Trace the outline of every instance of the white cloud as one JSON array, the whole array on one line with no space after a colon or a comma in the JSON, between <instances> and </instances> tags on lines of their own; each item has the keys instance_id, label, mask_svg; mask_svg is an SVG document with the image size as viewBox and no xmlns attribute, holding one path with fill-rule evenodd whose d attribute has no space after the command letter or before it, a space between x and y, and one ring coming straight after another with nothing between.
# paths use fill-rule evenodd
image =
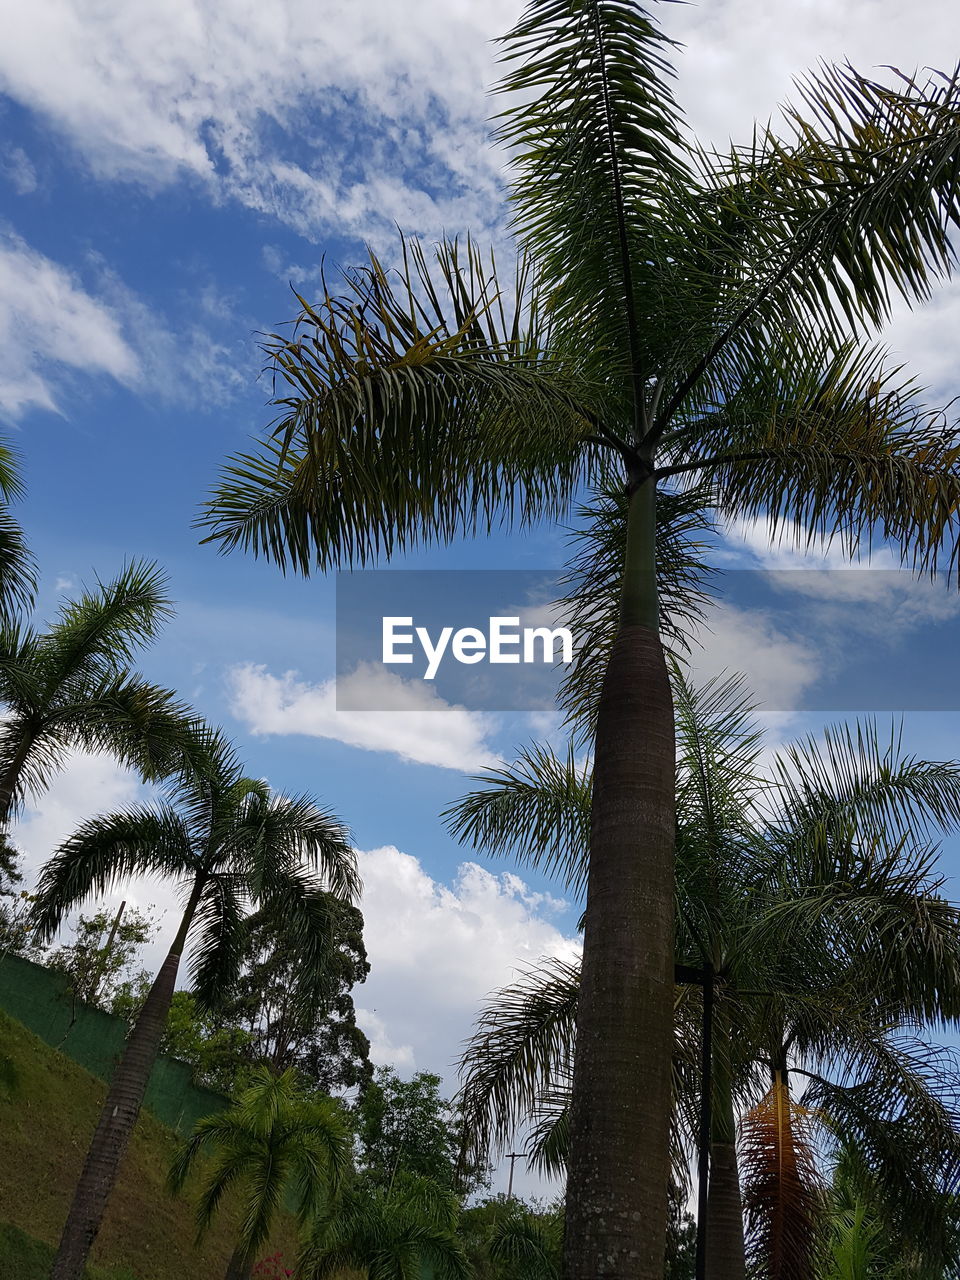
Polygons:
<instances>
[{"instance_id":1,"label":"white cloud","mask_svg":"<svg viewBox=\"0 0 960 1280\"><path fill-rule=\"evenodd\" d=\"M232 668L229 674L233 713L255 734L296 734L329 739L367 750L392 752L411 762L471 771L496 763L497 758L486 743L495 723L490 716L443 702L432 687L421 681L409 682L366 663L340 682L341 696L354 707L368 705L371 710L337 710L337 682L333 679L315 685L299 679L296 671L274 676L262 665L247 664Z\"/></svg>"},{"instance_id":2,"label":"white cloud","mask_svg":"<svg viewBox=\"0 0 960 1280\"><path fill-rule=\"evenodd\" d=\"M22 867L25 883L32 888L42 867L82 822L97 814L108 813L149 798L149 793L136 777L108 755L77 752L70 755L63 770L54 777L49 788L26 806L24 813L12 829L13 841L24 854ZM79 908L87 911L102 901L110 909L116 909L121 901L149 912L161 923L159 935L143 952L143 962L148 969L155 970L161 962L174 931L172 923L178 912L177 888L172 882L154 877L137 877L116 886L101 899L90 899Z\"/></svg>"},{"instance_id":3,"label":"white cloud","mask_svg":"<svg viewBox=\"0 0 960 1280\"><path fill-rule=\"evenodd\" d=\"M14 420L30 406L58 411L56 374L50 368L106 375L130 386L140 375L139 362L114 311L87 293L75 275L34 250L21 239L0 229L0 345L5 353L0 375L0 414Z\"/></svg>"},{"instance_id":4,"label":"white cloud","mask_svg":"<svg viewBox=\"0 0 960 1280\"><path fill-rule=\"evenodd\" d=\"M924 305L911 309L902 301L897 304L894 317L883 336L890 350L892 363L905 365L905 371L928 389L923 399L933 407L941 407L957 393L960 359L956 337L960 330L960 279L955 278L942 285ZM956 419L956 406L947 409L948 420Z\"/></svg>"},{"instance_id":5,"label":"white cloud","mask_svg":"<svg viewBox=\"0 0 960 1280\"><path fill-rule=\"evenodd\" d=\"M225 345L214 336L218 318L223 325L223 302L197 286L204 322L172 325L160 318L97 257L86 262L92 284L89 288L76 273L38 252L19 236L0 226L0 343L5 357L0 373L0 417L16 422L29 408L63 412L64 394L81 374L106 376L131 389L169 403L209 404L221 402L252 382L256 363L251 339L248 349Z\"/></svg>"},{"instance_id":6,"label":"white cloud","mask_svg":"<svg viewBox=\"0 0 960 1280\"><path fill-rule=\"evenodd\" d=\"M810 629L830 636L838 629L881 635L889 639L928 623L945 621L960 614L960 595L945 577L933 581L901 567L898 556L887 546L865 552L860 560L850 560L839 543L828 544L816 539L809 541L799 525L785 526L776 540L772 539L767 521L760 517L729 522L722 530L726 545L734 551L735 563L755 566L778 591L798 594L819 603L818 624ZM815 622L812 612L807 621Z\"/></svg>"},{"instance_id":7,"label":"white cloud","mask_svg":"<svg viewBox=\"0 0 960 1280\"><path fill-rule=\"evenodd\" d=\"M496 205L497 162L485 145L486 87L494 73L490 38L503 30L521 9L516 0L493 0L487 5L431 0L414 6L371 0L361 5L295 0L169 0L145 12L116 0L94 5L86 0L40 0L34 9L10 6L0 56L0 89L42 115L67 136L96 173L158 186L185 174L217 198L225 194L309 232L333 225L361 236L390 233L393 221L431 233L487 224ZM397 176L403 167L419 174L411 184Z\"/></svg>"},{"instance_id":8,"label":"white cloud","mask_svg":"<svg viewBox=\"0 0 960 1280\"><path fill-rule=\"evenodd\" d=\"M372 969L365 985L355 991L359 1019L375 1045L374 1057L405 1068L435 1070L454 1082L452 1065L485 997L546 955L574 959L580 950L577 939L564 933L554 920L564 903L532 891L518 875L494 875L473 863L462 864L451 887L432 879L417 859L390 846L357 855L363 886L364 937Z\"/></svg>"},{"instance_id":9,"label":"white cloud","mask_svg":"<svg viewBox=\"0 0 960 1280\"><path fill-rule=\"evenodd\" d=\"M884 67L894 63L906 73L929 66L951 70L957 56L957 30L954 9L940 0L919 0L908 6L897 0L797 0L790 4L757 5L753 0L716 0L712 3L670 6L657 11L668 33L685 44L677 57L679 76L678 94L692 128L703 139L724 145L730 137L748 143L754 120L779 122L778 105L787 100L798 102L792 80L815 68L820 60L839 63L849 60L860 72L890 78Z\"/></svg>"},{"instance_id":10,"label":"white cloud","mask_svg":"<svg viewBox=\"0 0 960 1280\"><path fill-rule=\"evenodd\" d=\"M488 87L497 76L493 38L506 31L522 10L521 0L425 0L415 5L368 0L361 5L335 0L168 0L145 11L118 0L40 0L28 7L8 3L0 59L0 89L43 116L66 136L96 173L157 186L185 175L217 199L227 195L313 235L333 227L375 241L390 237L394 221L423 234L496 227L504 214L498 189L501 159L487 147ZM791 80L824 57L872 68L895 60L905 67L940 63L955 41L954 20L943 0L919 0L909 8L892 0L860 0L841 6L822 0L760 8L746 0L718 0L708 5L663 7L654 16L687 47L678 52L679 96L697 133L722 142L730 134L747 141L754 118L767 119L791 90Z\"/></svg>"},{"instance_id":11,"label":"white cloud","mask_svg":"<svg viewBox=\"0 0 960 1280\"><path fill-rule=\"evenodd\" d=\"M814 648L803 640L789 637L779 630L772 614L762 610L745 610L721 601L711 609L693 637L690 661L694 680L699 683L719 675L743 673L747 676L748 690L762 707L774 713L791 712L799 706L804 692L816 681L821 672L822 657Z\"/></svg>"},{"instance_id":12,"label":"white cloud","mask_svg":"<svg viewBox=\"0 0 960 1280\"><path fill-rule=\"evenodd\" d=\"M10 146L0 151L0 174L9 182L17 195L28 195L37 190L39 182L36 170L28 155L21 147Z\"/></svg>"},{"instance_id":13,"label":"white cloud","mask_svg":"<svg viewBox=\"0 0 960 1280\"><path fill-rule=\"evenodd\" d=\"M759 516L728 521L722 531L724 539L735 551L745 553L752 564L771 570L788 570L801 569L818 570L875 569L888 570L897 568L898 562L889 548L881 547L870 553L866 552L858 559L850 559L839 541L828 542L819 538L810 539L802 526L794 522L784 522L774 536L766 517Z\"/></svg>"},{"instance_id":14,"label":"white cloud","mask_svg":"<svg viewBox=\"0 0 960 1280\"><path fill-rule=\"evenodd\" d=\"M108 755L77 752L70 756L64 769L54 777L50 786L44 793L26 805L24 813L13 829L14 840L25 855L25 866L29 874L34 874L84 819L135 802L143 792L142 786L134 774L120 766Z\"/></svg>"}]
</instances>

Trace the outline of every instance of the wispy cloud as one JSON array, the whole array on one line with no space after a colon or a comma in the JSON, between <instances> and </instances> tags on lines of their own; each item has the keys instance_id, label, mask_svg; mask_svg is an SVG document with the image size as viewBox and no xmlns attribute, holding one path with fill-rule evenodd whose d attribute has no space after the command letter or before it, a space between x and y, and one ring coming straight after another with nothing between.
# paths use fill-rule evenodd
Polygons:
<instances>
[{"instance_id":1,"label":"wispy cloud","mask_svg":"<svg viewBox=\"0 0 960 1280\"><path fill-rule=\"evenodd\" d=\"M449 5L438 0L399 7L387 0L372 0L362 5L318 4L303 0L173 0L136 16L122 2L93 6L74 0L39 0L37 7L10 15L0 50L0 89L40 114L68 137L86 164L101 177L131 180L153 188L185 177L215 197L231 196L310 235L334 226L363 238L391 235L394 222L426 235L471 226L481 230L502 215L497 191L500 162L486 147L487 86L493 75L491 38L507 27L521 9L517 0L495 0L483 5Z\"/></svg>"},{"instance_id":2,"label":"wispy cloud","mask_svg":"<svg viewBox=\"0 0 960 1280\"><path fill-rule=\"evenodd\" d=\"M75 274L39 253L12 232L0 230L0 344L5 352L0 374L0 414L14 420L30 407L61 411L59 388L64 377L83 373L108 376L129 387L141 376L141 364L114 310L87 292Z\"/></svg>"},{"instance_id":3,"label":"wispy cloud","mask_svg":"<svg viewBox=\"0 0 960 1280\"><path fill-rule=\"evenodd\" d=\"M219 299L202 291L192 319L179 325L159 314L98 257L87 259L84 276L40 253L15 232L0 226L0 341L5 357L0 373L0 416L14 422L30 409L40 409L66 414L72 394L82 378L106 377L127 388L169 403L207 406L225 401L253 385L257 363L253 340L238 346L235 318L214 313Z\"/></svg>"}]
</instances>

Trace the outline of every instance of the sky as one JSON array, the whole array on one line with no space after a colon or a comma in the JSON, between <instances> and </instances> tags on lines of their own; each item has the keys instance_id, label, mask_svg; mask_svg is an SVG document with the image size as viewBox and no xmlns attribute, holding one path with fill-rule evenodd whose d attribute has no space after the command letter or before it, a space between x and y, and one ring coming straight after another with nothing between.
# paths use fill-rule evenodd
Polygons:
<instances>
[{"instance_id":1,"label":"sky","mask_svg":"<svg viewBox=\"0 0 960 1280\"><path fill-rule=\"evenodd\" d=\"M286 579L270 566L200 545L192 522L225 456L243 447L271 418L257 335L279 330L327 271L361 261L367 244L388 258L396 253L397 227L428 240L468 232L508 253L504 157L487 143L495 45L521 9L513 0L159 0L146 8L114 0L0 0L0 430L21 454L27 497L18 510L43 571L38 618L50 617L63 597L139 555L167 570L178 614L140 665L234 735L251 772L283 790L313 793L350 823L358 849L371 976L355 998L377 1062L440 1071L454 1088L454 1063L480 1000L541 955L575 955L578 906L538 875L458 848L438 818L479 769L558 727L549 714L417 706L389 713L336 709L334 584ZM727 572L695 660L701 673L744 669L764 708L772 745L862 708L884 717L901 705L910 746L933 759L957 754L960 695L932 701L922 679L904 683L910 665L923 676L955 668L957 607L945 590L916 588L881 551L868 572L848 571L835 549L803 555L753 523L726 529L715 560ZM890 75L882 67L951 69L960 56L960 19L947 0L767 3L715 0L697 5L657 4L655 16L678 42L678 98L702 141L748 140L754 120L775 120L794 78L823 58ZM79 757L26 812L16 836L34 870L84 816L135 800L141 787L106 758ZM939 404L959 394L960 286L948 285L919 311L900 310L884 338ZM558 569L566 556L566 531L548 526L409 555L397 564L414 569ZM168 885L140 884L117 892L162 910L165 936L172 932L176 900ZM943 865L954 874L958 850L948 842Z\"/></svg>"}]
</instances>

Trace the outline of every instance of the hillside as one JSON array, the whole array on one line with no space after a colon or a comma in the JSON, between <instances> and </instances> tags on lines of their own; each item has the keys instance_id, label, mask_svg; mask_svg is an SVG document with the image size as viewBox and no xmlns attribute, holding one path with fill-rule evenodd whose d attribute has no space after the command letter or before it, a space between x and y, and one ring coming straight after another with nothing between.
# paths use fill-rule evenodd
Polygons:
<instances>
[{"instance_id":1,"label":"hillside","mask_svg":"<svg viewBox=\"0 0 960 1280\"><path fill-rule=\"evenodd\" d=\"M45 1280L49 1247L56 1243L105 1092L104 1084L0 1011L0 1051L11 1059L18 1078L13 1096L0 1092L0 1280ZM173 1199L163 1183L178 1139L147 1112L142 1113L92 1258L91 1280L220 1280L233 1244L227 1216L216 1224L201 1247L195 1247L191 1198ZM282 1249L293 1257L292 1237L275 1240L267 1253Z\"/></svg>"}]
</instances>

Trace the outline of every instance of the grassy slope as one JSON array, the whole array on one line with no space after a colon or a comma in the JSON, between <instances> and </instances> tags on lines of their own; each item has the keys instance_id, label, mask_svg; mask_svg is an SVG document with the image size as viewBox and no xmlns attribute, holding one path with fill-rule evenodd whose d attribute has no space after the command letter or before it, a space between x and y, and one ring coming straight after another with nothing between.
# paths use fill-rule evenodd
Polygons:
<instances>
[{"instance_id":1,"label":"grassy slope","mask_svg":"<svg viewBox=\"0 0 960 1280\"><path fill-rule=\"evenodd\" d=\"M18 1077L15 1095L9 1098L0 1090L0 1236L0 1280L7 1280L10 1262L18 1249L32 1250L37 1257L8 1275L10 1280L32 1280L44 1276L42 1253L33 1242L56 1244L105 1092L103 1083L46 1044L0 1010L0 1053L11 1058ZM165 1191L164 1182L178 1139L147 1112L143 1112L121 1169L119 1179L92 1256L93 1280L220 1280L232 1247L229 1213L223 1214L200 1247L195 1247L192 1208L189 1196L175 1200ZM290 1237L277 1239L266 1252L284 1249L284 1257L293 1257L293 1241ZM4 1226L10 1224L31 1238L26 1241Z\"/></svg>"}]
</instances>

